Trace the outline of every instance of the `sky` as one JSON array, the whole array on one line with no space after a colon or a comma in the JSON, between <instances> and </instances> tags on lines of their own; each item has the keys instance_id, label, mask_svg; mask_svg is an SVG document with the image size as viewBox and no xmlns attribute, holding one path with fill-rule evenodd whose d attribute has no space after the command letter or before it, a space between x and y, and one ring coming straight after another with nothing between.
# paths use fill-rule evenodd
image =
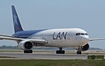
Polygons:
<instances>
[{"instance_id":1,"label":"sky","mask_svg":"<svg viewBox=\"0 0 105 66\"><path fill-rule=\"evenodd\" d=\"M12 35L14 33L13 24L12 18L11 5L14 5L16 9L21 22L22 26L24 29L25 30L44 29L59 28L79 28L84 29L88 33L90 38L105 38L105 0L0 0L0 34ZM90 47L100 48L105 49L105 40L100 40L102 41L95 41L89 42ZM4 45L11 46L15 46L18 44L14 41L6 40L2 41L0 41L0 46Z\"/></svg>"}]
</instances>

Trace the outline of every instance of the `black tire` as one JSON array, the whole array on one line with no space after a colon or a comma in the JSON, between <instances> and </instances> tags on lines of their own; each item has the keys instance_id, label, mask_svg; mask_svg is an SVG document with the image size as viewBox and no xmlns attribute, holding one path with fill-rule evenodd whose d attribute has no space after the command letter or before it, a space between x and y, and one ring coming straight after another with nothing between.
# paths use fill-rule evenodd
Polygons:
<instances>
[{"instance_id":1,"label":"black tire","mask_svg":"<svg viewBox=\"0 0 105 66\"><path fill-rule=\"evenodd\" d=\"M81 51L77 51L77 54L81 54Z\"/></svg>"},{"instance_id":2,"label":"black tire","mask_svg":"<svg viewBox=\"0 0 105 66\"><path fill-rule=\"evenodd\" d=\"M65 54L65 51L63 49L62 54Z\"/></svg>"},{"instance_id":3,"label":"black tire","mask_svg":"<svg viewBox=\"0 0 105 66\"><path fill-rule=\"evenodd\" d=\"M56 54L59 54L60 53L58 49L56 52Z\"/></svg>"},{"instance_id":4,"label":"black tire","mask_svg":"<svg viewBox=\"0 0 105 66\"><path fill-rule=\"evenodd\" d=\"M63 51L58 50L57 49L56 54L65 54L65 53L64 49Z\"/></svg>"}]
</instances>

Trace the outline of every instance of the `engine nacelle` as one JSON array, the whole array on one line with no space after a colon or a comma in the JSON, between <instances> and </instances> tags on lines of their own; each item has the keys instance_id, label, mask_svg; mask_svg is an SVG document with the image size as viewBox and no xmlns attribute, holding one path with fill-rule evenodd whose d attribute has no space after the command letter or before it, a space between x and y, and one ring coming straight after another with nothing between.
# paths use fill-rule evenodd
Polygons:
<instances>
[{"instance_id":1,"label":"engine nacelle","mask_svg":"<svg viewBox=\"0 0 105 66\"><path fill-rule=\"evenodd\" d=\"M23 40L25 41L21 41L18 46L20 49L25 50L31 49L33 47L34 43L28 40Z\"/></svg>"},{"instance_id":2,"label":"engine nacelle","mask_svg":"<svg viewBox=\"0 0 105 66\"><path fill-rule=\"evenodd\" d=\"M89 44L87 44L83 46L82 51L85 51L89 49Z\"/></svg>"}]
</instances>

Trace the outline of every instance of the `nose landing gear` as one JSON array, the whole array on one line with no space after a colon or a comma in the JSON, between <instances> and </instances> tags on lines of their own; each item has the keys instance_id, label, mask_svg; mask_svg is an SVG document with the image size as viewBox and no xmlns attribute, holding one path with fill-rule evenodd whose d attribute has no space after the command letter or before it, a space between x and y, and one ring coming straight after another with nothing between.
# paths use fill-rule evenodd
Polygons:
<instances>
[{"instance_id":1,"label":"nose landing gear","mask_svg":"<svg viewBox=\"0 0 105 66\"><path fill-rule=\"evenodd\" d=\"M77 54L81 54L83 53L79 50L77 50Z\"/></svg>"},{"instance_id":2,"label":"nose landing gear","mask_svg":"<svg viewBox=\"0 0 105 66\"><path fill-rule=\"evenodd\" d=\"M82 51L82 47L80 45L77 50L77 54L82 54L81 49Z\"/></svg>"}]
</instances>

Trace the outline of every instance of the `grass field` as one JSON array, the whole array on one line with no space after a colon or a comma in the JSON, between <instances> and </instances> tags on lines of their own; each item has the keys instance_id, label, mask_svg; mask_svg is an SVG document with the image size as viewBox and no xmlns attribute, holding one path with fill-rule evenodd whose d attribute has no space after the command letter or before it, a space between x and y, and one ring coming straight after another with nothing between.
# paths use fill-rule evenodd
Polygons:
<instances>
[{"instance_id":1,"label":"grass field","mask_svg":"<svg viewBox=\"0 0 105 66\"><path fill-rule=\"evenodd\" d=\"M0 66L105 66L105 60L103 58L105 57L102 55L95 55L95 59L92 59L92 56L94 55L89 55L88 58L88 60L43 60L29 59L15 59L12 57L0 56ZM6 58L10 58L11 59L6 59Z\"/></svg>"},{"instance_id":2,"label":"grass field","mask_svg":"<svg viewBox=\"0 0 105 66\"><path fill-rule=\"evenodd\" d=\"M105 66L105 60L0 60L0 66Z\"/></svg>"}]
</instances>

